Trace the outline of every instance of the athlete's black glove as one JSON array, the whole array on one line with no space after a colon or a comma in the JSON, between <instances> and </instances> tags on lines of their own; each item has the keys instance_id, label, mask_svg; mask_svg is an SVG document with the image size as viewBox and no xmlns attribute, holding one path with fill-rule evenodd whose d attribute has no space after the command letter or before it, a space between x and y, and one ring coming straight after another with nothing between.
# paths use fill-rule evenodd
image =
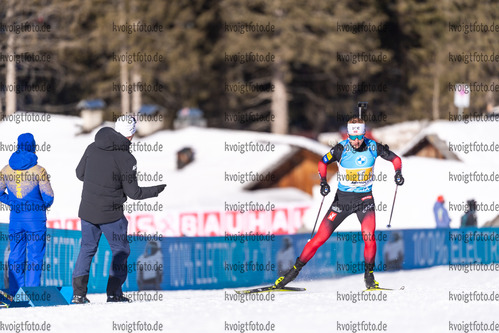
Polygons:
<instances>
[{"instance_id":1,"label":"athlete's black glove","mask_svg":"<svg viewBox=\"0 0 499 333\"><path fill-rule=\"evenodd\" d=\"M400 170L397 170L395 173L395 183L398 185L403 185L404 181L404 179L402 175Z\"/></svg>"},{"instance_id":2,"label":"athlete's black glove","mask_svg":"<svg viewBox=\"0 0 499 333\"><path fill-rule=\"evenodd\" d=\"M330 191L330 187L325 179L322 179L320 185L321 187L320 192L322 196L324 196L328 195Z\"/></svg>"}]
</instances>

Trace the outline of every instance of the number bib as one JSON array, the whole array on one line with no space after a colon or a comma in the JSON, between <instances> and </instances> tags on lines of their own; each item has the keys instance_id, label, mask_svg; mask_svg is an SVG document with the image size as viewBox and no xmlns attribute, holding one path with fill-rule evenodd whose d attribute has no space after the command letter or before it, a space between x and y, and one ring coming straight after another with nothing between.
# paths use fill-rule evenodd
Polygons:
<instances>
[{"instance_id":1,"label":"number bib","mask_svg":"<svg viewBox=\"0 0 499 333\"><path fill-rule=\"evenodd\" d=\"M377 156L377 149L376 142L365 138L365 144L367 145L367 149L361 152L355 151L347 140L342 141L341 143L344 147L341 159L338 165L338 172L337 176L338 182L338 189L345 192L357 192L361 193L366 192L370 192L372 188L375 160Z\"/></svg>"}]
</instances>

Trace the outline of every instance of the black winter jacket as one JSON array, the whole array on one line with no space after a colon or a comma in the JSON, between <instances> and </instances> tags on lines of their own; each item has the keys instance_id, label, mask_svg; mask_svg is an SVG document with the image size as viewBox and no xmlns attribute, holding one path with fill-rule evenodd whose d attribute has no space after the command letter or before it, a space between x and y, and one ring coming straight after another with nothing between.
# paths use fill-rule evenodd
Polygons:
<instances>
[{"instance_id":1,"label":"black winter jacket","mask_svg":"<svg viewBox=\"0 0 499 333\"><path fill-rule=\"evenodd\" d=\"M78 179L84 182L81 201L78 216L83 219L94 224L103 224L116 221L123 217L123 203L129 198L139 200L158 196L158 186L146 187L139 187L137 182L136 169L136 160L129 150L131 142L125 137L110 127L105 127L96 132L95 142L88 146L76 169L76 175Z\"/></svg>"}]
</instances>

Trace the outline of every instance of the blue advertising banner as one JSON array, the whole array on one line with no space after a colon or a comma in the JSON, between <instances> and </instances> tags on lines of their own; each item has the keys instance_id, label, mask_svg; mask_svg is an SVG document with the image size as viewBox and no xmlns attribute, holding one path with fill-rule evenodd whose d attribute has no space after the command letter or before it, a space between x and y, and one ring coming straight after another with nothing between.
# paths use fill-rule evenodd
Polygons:
<instances>
[{"instance_id":1,"label":"blue advertising banner","mask_svg":"<svg viewBox=\"0 0 499 333\"><path fill-rule=\"evenodd\" d=\"M128 278L123 287L123 291L152 290L204 289L233 288L269 284L291 267L309 239L307 234L287 235L261 235L246 234L221 237L162 237L158 235L128 235L131 251L128 263ZM439 265L449 265L449 269L461 270L468 265L485 265L499 262L499 228L468 229L419 229L382 231L376 232L377 253L375 271L424 268ZM298 280L332 278L364 273L364 242L360 232L335 232L302 270ZM70 286L72 282L72 272L80 249L81 235L80 231L48 229L45 259L42 281L42 286ZM112 253L106 240L103 236L91 266L88 293L105 293L111 263ZM3 256L1 287L8 288L8 257L9 253L8 224L0 224L0 252Z\"/></svg>"}]
</instances>

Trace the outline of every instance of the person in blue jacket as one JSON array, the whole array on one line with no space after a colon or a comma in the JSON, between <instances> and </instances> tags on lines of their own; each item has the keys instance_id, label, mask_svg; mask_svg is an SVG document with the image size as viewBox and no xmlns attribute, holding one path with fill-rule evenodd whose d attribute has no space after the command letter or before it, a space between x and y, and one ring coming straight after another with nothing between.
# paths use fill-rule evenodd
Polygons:
<instances>
[{"instance_id":1,"label":"person in blue jacket","mask_svg":"<svg viewBox=\"0 0 499 333\"><path fill-rule=\"evenodd\" d=\"M450 228L450 224L451 220L448 214L448 212L444 205L445 201L443 195L439 195L435 203L433 209L437 228Z\"/></svg>"},{"instance_id":2,"label":"person in blue jacket","mask_svg":"<svg viewBox=\"0 0 499 333\"><path fill-rule=\"evenodd\" d=\"M46 211L52 204L54 200L54 194L49 180L49 176L44 168L37 164L38 158L35 153L36 147L35 139L31 133L24 133L19 136L17 150L11 156L8 164L0 172L0 201L10 207L9 241L11 250L8 261L9 267L9 290L12 296L22 287L40 286L40 282L46 241Z\"/></svg>"}]
</instances>

